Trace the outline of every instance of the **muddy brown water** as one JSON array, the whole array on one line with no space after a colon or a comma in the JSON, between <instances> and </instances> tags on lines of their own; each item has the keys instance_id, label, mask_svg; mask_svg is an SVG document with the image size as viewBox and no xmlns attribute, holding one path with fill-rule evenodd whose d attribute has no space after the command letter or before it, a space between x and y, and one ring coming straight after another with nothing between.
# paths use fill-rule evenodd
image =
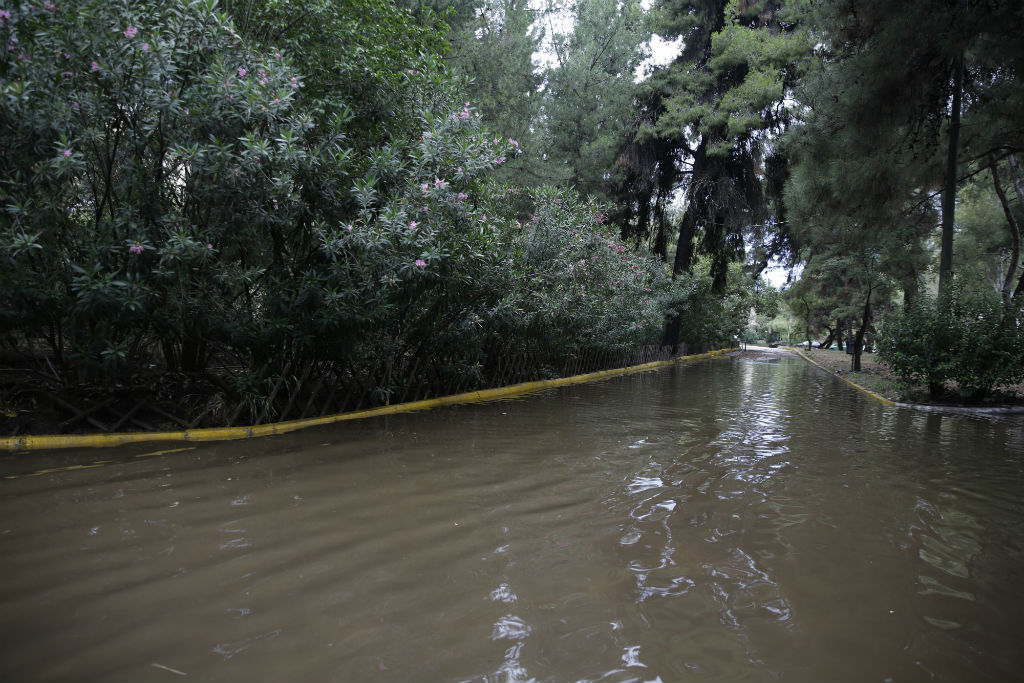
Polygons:
<instances>
[{"instance_id":1,"label":"muddy brown water","mask_svg":"<svg viewBox=\"0 0 1024 683\"><path fill-rule=\"evenodd\" d=\"M0 674L4 680L186 681L366 681L1003 680L1024 678L1020 623L1024 604L1024 417L925 413L885 407L797 358L719 360L546 392L526 398L353 423L253 441L34 454L0 457Z\"/></svg>"}]
</instances>

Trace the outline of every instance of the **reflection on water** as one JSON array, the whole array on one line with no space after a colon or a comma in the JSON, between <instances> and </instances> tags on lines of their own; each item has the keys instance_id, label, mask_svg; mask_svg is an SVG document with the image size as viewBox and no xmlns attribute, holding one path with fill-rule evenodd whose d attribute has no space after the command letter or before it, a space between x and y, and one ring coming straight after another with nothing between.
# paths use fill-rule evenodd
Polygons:
<instances>
[{"instance_id":1,"label":"reflection on water","mask_svg":"<svg viewBox=\"0 0 1024 683\"><path fill-rule=\"evenodd\" d=\"M517 400L325 428L283 438L179 448L40 454L0 459L0 549L5 565L0 586L0 673L9 680L306 680L625 681L745 679L822 680L1018 679L1024 660L1017 647L1017 615L1024 606L1024 511L1019 496L1024 480L1024 419L937 414L887 409L796 359L753 360L739 358L628 377Z\"/></svg>"}]
</instances>

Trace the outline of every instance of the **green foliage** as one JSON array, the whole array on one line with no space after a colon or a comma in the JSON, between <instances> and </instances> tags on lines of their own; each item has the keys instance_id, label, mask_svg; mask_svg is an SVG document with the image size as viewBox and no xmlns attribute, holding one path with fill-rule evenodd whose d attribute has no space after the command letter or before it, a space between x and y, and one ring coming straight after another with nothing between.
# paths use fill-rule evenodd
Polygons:
<instances>
[{"instance_id":1,"label":"green foliage","mask_svg":"<svg viewBox=\"0 0 1024 683\"><path fill-rule=\"evenodd\" d=\"M500 191L487 202L506 228L508 253L503 263L509 276L502 285L507 293L495 311L495 330L546 348L564 347L567 338L584 347L617 351L658 342L668 277L660 261L619 243L617 228L606 223L607 207L568 191L543 187L528 191L509 188Z\"/></svg>"},{"instance_id":2,"label":"green foliage","mask_svg":"<svg viewBox=\"0 0 1024 683\"><path fill-rule=\"evenodd\" d=\"M367 0L354 9L321 4L300 8L289 3L229 5L234 20L203 0L186 5L94 1L73 9L20 6L0 26L14 50L0 55L0 206L0 333L8 346L49 345L64 379L120 374L156 362L168 370L202 371L226 358L252 370L249 385L236 387L241 396L259 397L258 367L283 375L285 364L315 360L362 368L381 378L380 399L391 391L383 368L429 356L477 358L490 347L563 351L582 346L617 351L656 341L667 279L659 264L620 245L604 209L569 192L492 187L486 178L519 155L517 141L488 133L478 112L434 58L411 48L429 46L434 30L409 24L412 15ZM337 28L347 49L332 48L332 67L299 51L312 22ZM400 34L404 22L410 31L394 46L373 51L366 39ZM347 89L356 79L370 90L355 98ZM370 18L351 13L374 5Z\"/></svg>"},{"instance_id":3,"label":"green foliage","mask_svg":"<svg viewBox=\"0 0 1024 683\"><path fill-rule=\"evenodd\" d=\"M966 56L964 112L959 156L961 176L967 175L964 163L1024 147L1019 104L1023 100L1018 71L1023 64L1021 43L1008 37L1021 31L1023 18L1015 2L963 3L888 2L884 0L859 0L847 3L813 3L807 21L818 39L815 64L795 90L802 121L787 133L784 147L794 161L786 192L787 209L805 244L830 246L833 240L808 234L822 225L842 225L848 234L845 244L851 249L869 248L886 253L901 272L891 271L911 297L929 265L926 241L939 222L933 198L942 190L950 133L949 112L954 71L961 54Z\"/></svg>"},{"instance_id":4,"label":"green foliage","mask_svg":"<svg viewBox=\"0 0 1024 683\"><path fill-rule=\"evenodd\" d=\"M709 155L726 156L760 130L778 130L788 122L789 110L782 104L809 54L809 34L797 21L796 12L779 2L752 3L730 0L726 2L663 2L661 13L665 19L659 32L665 37L683 37L687 44L680 59L666 73L670 80L665 112L658 120L658 128L665 135L675 135L676 131L687 130L694 148L702 138L709 138ZM699 23L679 24L678 16L702 17Z\"/></svg>"},{"instance_id":5,"label":"green foliage","mask_svg":"<svg viewBox=\"0 0 1024 683\"><path fill-rule=\"evenodd\" d=\"M543 105L545 140L543 162L538 164L550 182L565 183L588 194L603 195L625 133L634 117L634 74L646 55L646 45L651 35L647 19L638 1L618 2L611 0L579 0L574 7L574 26L570 33L555 35L552 40L555 64L547 71Z\"/></svg>"},{"instance_id":6,"label":"green foliage","mask_svg":"<svg viewBox=\"0 0 1024 683\"><path fill-rule=\"evenodd\" d=\"M686 321L685 340L701 349L731 339L744 294L719 302L706 275L671 284L662 262L622 244L604 206L573 191L496 184L493 177L524 158L516 138L486 130L480 108L502 112L497 92L475 104L441 60L442 27L426 5L413 14L383 0L352 2L226 1L224 14L213 0L171 3L86 0L74 7L20 4L0 14L0 33L12 49L0 53L0 345L34 352L48 348L61 382L124 379L146 367L213 378L222 363L241 368L217 410L230 403L262 420L272 392L298 368L330 368L369 383L377 401L389 401L403 384L391 374L440 357L452 375L472 385L487 354L532 351L553 358L580 349L617 354L658 341L669 303ZM516 14L517 55L527 54L526 7L507 3ZM605 79L635 65L635 56L606 65L581 46ZM615 103L616 120L599 130L604 159L625 104Z\"/></svg>"},{"instance_id":7,"label":"green foliage","mask_svg":"<svg viewBox=\"0 0 1024 683\"><path fill-rule=\"evenodd\" d=\"M451 13L452 30L448 35L451 47L445 58L454 76L464 79L467 97L475 106L490 129L500 136L518 141L525 153L513 159L494 175L502 181L517 184L539 182L540 175L537 166L543 148L537 132L541 125L540 118L541 86L543 78L533 61L534 54L540 47L544 32L536 20L538 14L526 0L481 0L475 4L473 13L456 5Z\"/></svg>"},{"instance_id":8,"label":"green foliage","mask_svg":"<svg viewBox=\"0 0 1024 683\"><path fill-rule=\"evenodd\" d=\"M436 73L436 60L444 48L444 34L447 28L434 13L425 8L416 17L388 0L347 0L343 3L324 0L222 0L221 4L232 19L240 35L265 52L301 55L302 87L297 94L299 106L307 110L322 126L338 115L350 117L345 129L350 146L361 149L397 131L406 132L414 122L404 102L409 78L420 79Z\"/></svg>"},{"instance_id":9,"label":"green foliage","mask_svg":"<svg viewBox=\"0 0 1024 683\"><path fill-rule=\"evenodd\" d=\"M949 383L955 383L958 394L976 399L983 398L997 387L1018 382L1024 379L1024 310L1020 303L1005 305L993 291L984 296L965 292L960 287L953 287L950 292L937 298L921 297L913 304L891 315L886 319L879 345L880 356L903 381L911 385L926 384L933 398L946 393Z\"/></svg>"},{"instance_id":10,"label":"green foliage","mask_svg":"<svg viewBox=\"0 0 1024 683\"><path fill-rule=\"evenodd\" d=\"M741 277L739 273L734 273L727 290L723 293L716 290L709 260L700 261L690 272L677 275L665 297L667 315L679 317L679 342L684 343L691 352L699 352L733 345L747 326L751 306L756 297L754 284Z\"/></svg>"},{"instance_id":11,"label":"green foliage","mask_svg":"<svg viewBox=\"0 0 1024 683\"><path fill-rule=\"evenodd\" d=\"M291 107L301 80L286 57L258 52L239 41L230 23L210 1L186 5L94 2L51 8L20 5L7 22L7 43L19 45L19 57L6 52L2 64L0 199L5 215L0 251L6 260L3 308L8 331L44 336L57 348L64 339L83 369L111 365L103 359L124 360L139 348L147 334L161 336L169 365L193 366L203 361L205 341L234 316L230 306L259 274L268 250L260 235L276 231L303 211L293 186L316 171L320 161L305 146L311 121ZM329 147L322 152L331 159L340 150Z\"/></svg>"},{"instance_id":12,"label":"green foliage","mask_svg":"<svg viewBox=\"0 0 1024 683\"><path fill-rule=\"evenodd\" d=\"M1003 284L1012 255L1011 244L1011 234L1007 227L1007 220L998 198L992 188L992 180L988 172L976 176L966 183L959 194L960 203L957 208L957 221L958 225L956 274L961 286L968 290L986 291L999 291ZM1019 224L1024 222L1024 206L1013 202Z\"/></svg>"},{"instance_id":13,"label":"green foliage","mask_svg":"<svg viewBox=\"0 0 1024 683\"><path fill-rule=\"evenodd\" d=\"M772 140L788 125L793 115L786 101L811 51L810 35L789 3L776 1L754 3L724 0L663 0L655 6L659 21L655 31L665 38L682 38L681 54L667 67L655 70L646 89L644 119L624 157L634 176L642 201L654 200L654 214L664 216L665 204L680 185L686 188L686 212L680 225L673 271L677 274L689 270L696 254L711 256L714 288L720 293L725 290L729 264L744 259L750 246L761 270L773 259L789 256L790 241L779 190L785 177L786 161L777 155ZM640 207L638 223L644 223L647 207ZM656 185L657 193L642 190ZM668 238L658 234L657 243Z\"/></svg>"}]
</instances>

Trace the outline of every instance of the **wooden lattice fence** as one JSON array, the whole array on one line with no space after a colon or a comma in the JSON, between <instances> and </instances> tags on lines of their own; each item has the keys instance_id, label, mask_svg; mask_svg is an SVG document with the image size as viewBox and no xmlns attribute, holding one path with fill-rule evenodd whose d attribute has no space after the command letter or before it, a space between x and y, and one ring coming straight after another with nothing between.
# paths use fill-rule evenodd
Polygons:
<instances>
[{"instance_id":1,"label":"wooden lattice fence","mask_svg":"<svg viewBox=\"0 0 1024 683\"><path fill-rule=\"evenodd\" d=\"M11 405L31 405L30 418L12 422L9 409L1 432L11 435L20 433L150 431L217 426L252 425L335 414L387 404L395 404L542 379L575 375L669 359L671 347L649 346L621 353L581 348L569 354L554 356L539 351L515 352L495 348L471 358L459 355L412 358L373 367L361 367L317 360L264 365L255 373L225 366L199 376L155 375L147 382L143 377L122 385L71 389L45 377L33 379L23 373L13 382L10 375L4 377L1 397Z\"/></svg>"}]
</instances>

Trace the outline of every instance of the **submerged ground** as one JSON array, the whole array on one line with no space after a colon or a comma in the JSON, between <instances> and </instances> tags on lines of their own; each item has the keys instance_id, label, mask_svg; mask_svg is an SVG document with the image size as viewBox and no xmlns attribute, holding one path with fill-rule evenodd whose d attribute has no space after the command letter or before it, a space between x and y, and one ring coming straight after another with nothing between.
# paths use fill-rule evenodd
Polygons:
<instances>
[{"instance_id":1,"label":"submerged ground","mask_svg":"<svg viewBox=\"0 0 1024 683\"><path fill-rule=\"evenodd\" d=\"M521 399L397 416L251 441L31 454L0 458L0 551L6 559L0 591L0 669L4 678L23 680L604 680L985 680L1014 678L1024 666L1015 623L1024 603L1021 488L1024 483L1024 417L929 413L888 407L797 358L758 353L560 389Z\"/></svg>"}]
</instances>

